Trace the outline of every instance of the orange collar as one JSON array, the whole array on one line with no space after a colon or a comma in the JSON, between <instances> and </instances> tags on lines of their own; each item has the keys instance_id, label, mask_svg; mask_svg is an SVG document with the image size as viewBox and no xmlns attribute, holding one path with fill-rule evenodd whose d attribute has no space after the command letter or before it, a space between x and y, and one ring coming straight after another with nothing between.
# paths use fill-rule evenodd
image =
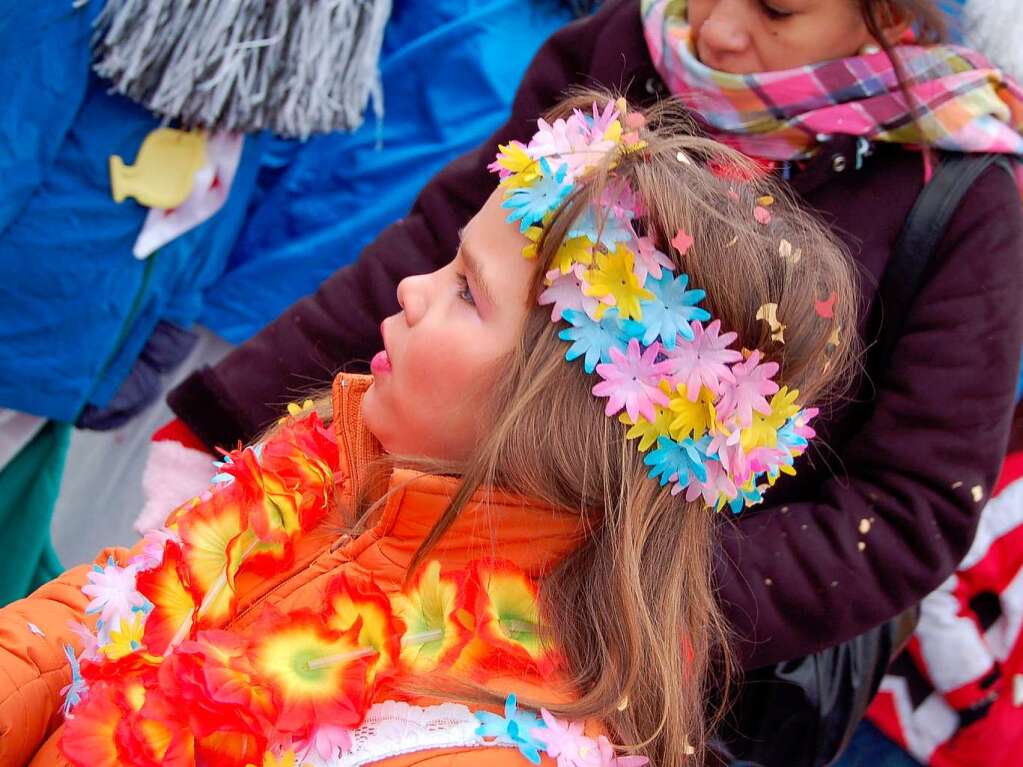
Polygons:
<instances>
[{"instance_id":1,"label":"orange collar","mask_svg":"<svg viewBox=\"0 0 1023 767\"><path fill-rule=\"evenodd\" d=\"M482 490L476 493L433 550L431 556L454 568L482 556L508 559L537 578L578 546L586 532L579 516L510 492ZM459 485L457 478L432 476L405 469L396 469L387 480L387 499L368 535L361 536L356 540L371 543L386 538L391 542L389 559L396 565L407 567L419 545L446 510ZM372 375L339 374L333 384L334 428L341 453L340 486L343 506L354 499L354 489L365 477L369 464L382 455L382 448L362 422L361 399L372 383ZM357 559L359 551L349 551Z\"/></svg>"}]
</instances>

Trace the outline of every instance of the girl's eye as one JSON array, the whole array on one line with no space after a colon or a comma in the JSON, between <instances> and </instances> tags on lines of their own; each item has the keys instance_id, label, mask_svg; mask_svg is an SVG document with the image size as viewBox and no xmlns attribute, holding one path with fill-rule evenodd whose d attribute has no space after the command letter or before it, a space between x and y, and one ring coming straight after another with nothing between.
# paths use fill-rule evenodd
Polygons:
<instances>
[{"instance_id":1,"label":"girl's eye","mask_svg":"<svg viewBox=\"0 0 1023 767\"><path fill-rule=\"evenodd\" d=\"M781 20L786 19L792 16L794 12L781 10L765 2L761 2L761 6L766 16L772 20Z\"/></svg>"},{"instance_id":2,"label":"girl's eye","mask_svg":"<svg viewBox=\"0 0 1023 767\"><path fill-rule=\"evenodd\" d=\"M469 287L467 279L464 274L455 274L459 285L458 298L475 307L475 300Z\"/></svg>"}]
</instances>

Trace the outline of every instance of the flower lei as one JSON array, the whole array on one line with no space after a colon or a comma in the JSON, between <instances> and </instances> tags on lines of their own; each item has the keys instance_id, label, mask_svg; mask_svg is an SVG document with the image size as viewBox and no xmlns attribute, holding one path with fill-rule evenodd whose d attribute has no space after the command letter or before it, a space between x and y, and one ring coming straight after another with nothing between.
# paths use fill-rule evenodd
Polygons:
<instances>
[{"instance_id":1,"label":"flower lei","mask_svg":"<svg viewBox=\"0 0 1023 767\"><path fill-rule=\"evenodd\" d=\"M815 431L808 425L818 411L795 404L798 393L773 381L779 364L763 361L760 350L745 354L731 347L738 334L721 331L721 324L699 305L706 293L689 287L687 274L675 274L672 260L634 226L644 215L643 201L627 183L614 179L598 203L585 206L551 261L539 304L552 306L551 321L567 324L558 337L570 344L565 357L570 362L582 357L584 371L602 379L591 388L594 395L607 400L605 413L628 425L627 439L638 439L650 476L691 502L701 497L709 508L720 509L727 503L735 513L760 501L762 490L783 474L794 474L793 460L804 452ZM581 179L611 153L619 157L645 149L639 131L646 123L641 113L627 113L623 100L600 107L594 103L591 116L578 111L551 124L541 118L529 144L514 141L502 146L490 170L500 175L509 222L517 222L530 243L522 255L534 259L544 228ZM692 237L680 229L670 244L683 255L694 245ZM758 205L754 216L762 223L771 219L766 207ZM682 152L678 161L692 163Z\"/></svg>"},{"instance_id":2,"label":"flower lei","mask_svg":"<svg viewBox=\"0 0 1023 767\"><path fill-rule=\"evenodd\" d=\"M461 571L444 572L437 561L429 562L401 592L386 595L373 581L355 583L341 573L326 585L323 609L287 613L265 605L245 633L223 629L240 612L236 581L248 573L270 576L292 565L295 540L322 522L332 504L339 457L334 435L313 412L288 418L263 445L228 453L210 491L173 512L164 528L148 532L140 552L126 564L95 565L82 592L91 598L85 612L99 616L95 632L76 624L85 649L78 656L66 645L73 681L64 689L66 722L59 748L73 767L104 765L291 765L345 752L349 732L361 723L377 692L399 677L449 671L482 681L491 673L535 673L547 679L558 666L558 655L541 642L536 586L526 574L507 561L477 560ZM515 746L530 758L547 747L537 742L531 730L500 723L480 712L480 741ZM565 767L636 767L617 758L609 745L594 742L586 760L562 762Z\"/></svg>"}]
</instances>

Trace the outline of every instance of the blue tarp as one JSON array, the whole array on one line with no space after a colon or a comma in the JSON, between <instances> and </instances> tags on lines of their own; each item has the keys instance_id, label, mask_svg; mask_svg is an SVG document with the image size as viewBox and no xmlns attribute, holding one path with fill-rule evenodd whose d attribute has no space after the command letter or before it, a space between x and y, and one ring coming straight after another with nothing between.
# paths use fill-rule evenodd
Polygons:
<instances>
[{"instance_id":1,"label":"blue tarp","mask_svg":"<svg viewBox=\"0 0 1023 767\"><path fill-rule=\"evenodd\" d=\"M515 88L535 50L569 15L554 2L521 3L514 0L396 0L381 58L386 114L379 123L369 111L365 126L353 133L316 137L304 143L263 135L249 136L228 202L216 216L140 263L130 252L147 211L132 201L116 204L110 199L107 161L112 153L132 162L143 139L159 122L135 104L106 92L105 84L90 73L89 40L92 22L103 4L94 0L75 10L68 0L0 0L0 279L0 406L66 421L74 420L85 404L106 405L127 374L158 320L186 327L199 320L231 341L242 342L336 269L352 260L381 228L404 214L421 185L444 163L483 140L506 117Z\"/></svg>"}]
</instances>

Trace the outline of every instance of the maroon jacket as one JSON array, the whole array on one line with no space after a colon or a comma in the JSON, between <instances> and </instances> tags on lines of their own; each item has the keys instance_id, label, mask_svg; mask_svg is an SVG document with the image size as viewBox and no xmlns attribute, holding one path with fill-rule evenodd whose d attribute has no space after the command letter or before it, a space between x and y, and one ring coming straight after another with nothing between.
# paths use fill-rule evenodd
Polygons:
<instances>
[{"instance_id":1,"label":"maroon jacket","mask_svg":"<svg viewBox=\"0 0 1023 767\"><path fill-rule=\"evenodd\" d=\"M889 369L867 371L877 390L872 410L849 408L825 414L829 447L804 461L798 476L771 489L767 507L725 527L719 579L721 599L743 642L738 650L744 667L752 668L803 655L866 631L917 602L951 574L971 543L983 500L994 483L1006 445L1023 338L1023 218L1018 192L1005 171L992 167L978 180L952 219L929 279L913 307ZM480 207L496 183L486 168L500 142L528 137L538 117L573 84L598 84L622 89L633 103L645 104L665 91L645 48L637 0L608 1L596 15L567 25L541 48L519 88L510 120L482 147L451 162L425 187L409 216L384 230L359 258L214 367L197 371L168 397L173 410L209 444L227 445L252 436L277 415L282 405L330 378L332 371L369 358L380 348L379 321L398 309L394 287L403 276L435 270L454 256L458 230ZM838 137L790 182L807 204L819 211L851 249L863 272L864 304L872 304L896 238L923 183L921 155L893 146L877 146L858 170L853 141Z\"/></svg>"}]
</instances>

